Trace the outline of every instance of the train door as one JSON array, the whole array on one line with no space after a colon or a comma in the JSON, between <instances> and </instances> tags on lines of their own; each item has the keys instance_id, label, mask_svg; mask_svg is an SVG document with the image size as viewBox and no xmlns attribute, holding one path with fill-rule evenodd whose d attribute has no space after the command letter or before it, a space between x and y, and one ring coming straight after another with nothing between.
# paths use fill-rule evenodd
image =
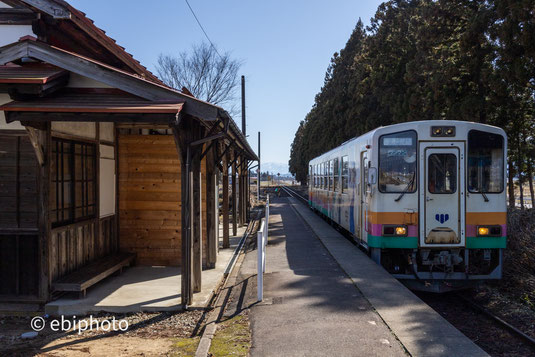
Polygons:
<instances>
[{"instance_id":1,"label":"train door","mask_svg":"<svg viewBox=\"0 0 535 357\"><path fill-rule=\"evenodd\" d=\"M360 235L361 241L367 243L368 212L369 206L368 207L369 202L368 197L369 190L368 181L368 171L369 161L367 156L367 152L361 152L360 169L360 183L361 181L360 190L360 198L361 216Z\"/></svg>"},{"instance_id":2,"label":"train door","mask_svg":"<svg viewBox=\"0 0 535 357\"><path fill-rule=\"evenodd\" d=\"M420 215L420 247L465 246L464 222L465 218L464 155L464 143L456 142L441 142L429 143L420 143Z\"/></svg>"}]
</instances>

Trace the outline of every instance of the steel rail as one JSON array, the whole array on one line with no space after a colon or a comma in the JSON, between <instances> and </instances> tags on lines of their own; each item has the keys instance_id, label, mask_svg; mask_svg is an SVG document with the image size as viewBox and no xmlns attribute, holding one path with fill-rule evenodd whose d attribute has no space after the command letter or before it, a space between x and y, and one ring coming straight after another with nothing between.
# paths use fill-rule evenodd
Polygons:
<instances>
[{"instance_id":1,"label":"steel rail","mask_svg":"<svg viewBox=\"0 0 535 357\"><path fill-rule=\"evenodd\" d=\"M278 186L282 189L283 189L292 197L298 198L308 204L308 199L304 197L298 193L286 186Z\"/></svg>"},{"instance_id":2,"label":"steel rail","mask_svg":"<svg viewBox=\"0 0 535 357\"><path fill-rule=\"evenodd\" d=\"M458 293L455 295L460 298L464 302L472 308L480 312L489 317L495 321L500 325L523 339L527 342L533 347L535 347L535 339L525 333L502 319L491 312L482 306L474 302L468 298Z\"/></svg>"}]
</instances>

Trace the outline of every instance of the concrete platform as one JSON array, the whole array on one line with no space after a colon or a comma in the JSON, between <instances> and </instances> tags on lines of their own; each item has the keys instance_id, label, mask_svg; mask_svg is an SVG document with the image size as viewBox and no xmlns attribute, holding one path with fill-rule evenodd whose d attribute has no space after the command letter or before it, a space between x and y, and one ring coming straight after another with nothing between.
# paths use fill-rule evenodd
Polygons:
<instances>
[{"instance_id":1,"label":"concrete platform","mask_svg":"<svg viewBox=\"0 0 535 357\"><path fill-rule=\"evenodd\" d=\"M101 311L120 313L145 311L150 312L177 311L182 309L181 300L181 280L180 267L157 267L136 266L125 269L121 275L109 277L100 282L87 290L87 296L83 299L69 298L65 297L49 303L45 305L45 313L52 315L80 316ZM237 236L230 236L231 248L219 249L216 268L203 270L202 277L202 288L201 292L194 294L192 308L205 308L211 299L214 291L222 280L224 271L247 227L239 227Z\"/></svg>"},{"instance_id":2,"label":"concrete platform","mask_svg":"<svg viewBox=\"0 0 535 357\"><path fill-rule=\"evenodd\" d=\"M408 352L414 356L487 356L487 354L409 290L363 253L307 207L293 198L287 198L288 202L306 223L305 227L313 232L316 237L320 239L325 247L351 280L358 288L364 297L373 307L380 317Z\"/></svg>"},{"instance_id":3,"label":"concrete platform","mask_svg":"<svg viewBox=\"0 0 535 357\"><path fill-rule=\"evenodd\" d=\"M244 302L241 306L250 307L249 317L251 322L252 340L250 356L406 356L403 347L358 289L333 258L291 207L286 198L273 197L270 209L269 238L266 255L266 273L264 277L264 302L256 303L256 264L257 250L249 250L241 266L237 285L248 291L242 293Z\"/></svg>"}]
</instances>

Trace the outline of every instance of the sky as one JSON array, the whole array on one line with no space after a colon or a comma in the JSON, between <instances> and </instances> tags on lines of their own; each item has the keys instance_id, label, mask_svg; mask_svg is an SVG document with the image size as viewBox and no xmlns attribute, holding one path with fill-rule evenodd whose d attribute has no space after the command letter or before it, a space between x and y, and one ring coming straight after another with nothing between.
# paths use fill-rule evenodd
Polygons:
<instances>
[{"instance_id":1,"label":"sky","mask_svg":"<svg viewBox=\"0 0 535 357\"><path fill-rule=\"evenodd\" d=\"M325 1L307 0L248 0L188 0L211 40L221 52L230 52L232 57L243 62L240 73L246 77L246 94L247 134L250 145L257 151L257 132L261 131L261 161L266 162L288 164L292 140L300 122L312 108L315 96L321 88L332 55L344 47L359 18L367 25L382 1L342 0ZM190 50L192 46L207 41L184 0L154 0L150 1L130 0L67 0L71 5L82 11L152 72L156 73L155 66L159 53L174 54ZM235 122L241 127L241 117L234 117Z\"/></svg>"}]
</instances>

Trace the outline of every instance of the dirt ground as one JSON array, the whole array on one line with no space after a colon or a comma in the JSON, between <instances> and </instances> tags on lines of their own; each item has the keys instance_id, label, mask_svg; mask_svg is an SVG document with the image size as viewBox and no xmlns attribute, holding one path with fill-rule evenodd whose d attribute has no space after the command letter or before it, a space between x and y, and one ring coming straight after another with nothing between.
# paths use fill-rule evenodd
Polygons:
<instances>
[{"instance_id":1,"label":"dirt ground","mask_svg":"<svg viewBox=\"0 0 535 357\"><path fill-rule=\"evenodd\" d=\"M34 339L21 339L21 333L32 331L30 324L33 316L0 316L0 356L45 356L49 357L82 356L173 356L185 355L179 351L185 346L194 352L198 343L197 336L202 326L202 321L204 316L202 311L185 311L187 312L167 313L105 314L93 315L93 327L105 320L112 321L114 317L117 321L126 320L129 328L124 331L83 331L79 334L78 328L65 332L55 332L50 327L51 318L46 319L47 323L45 328ZM76 318L78 322L82 320L90 322L90 317Z\"/></svg>"}]
</instances>

